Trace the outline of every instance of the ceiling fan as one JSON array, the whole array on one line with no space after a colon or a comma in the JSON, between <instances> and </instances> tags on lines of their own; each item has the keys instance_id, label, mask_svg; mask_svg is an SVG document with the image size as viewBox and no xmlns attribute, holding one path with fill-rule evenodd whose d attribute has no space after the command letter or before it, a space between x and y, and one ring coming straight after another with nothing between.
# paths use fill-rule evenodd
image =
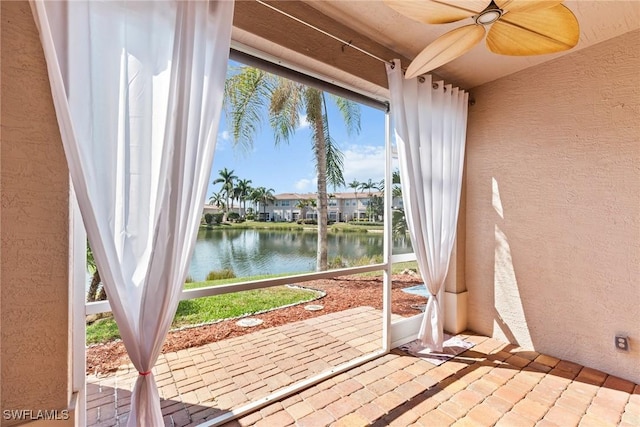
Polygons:
<instances>
[{"instance_id":1,"label":"ceiling fan","mask_svg":"<svg viewBox=\"0 0 640 427\"><path fill-rule=\"evenodd\" d=\"M387 5L404 15L418 21L431 24L439 24L455 22L467 18L472 18L474 22L448 32L431 43L412 61L405 74L406 79L428 72L457 58L470 50L484 38L486 32L485 27L490 26L486 39L486 45L490 51L499 54L517 56L537 55L557 52L570 49L578 43L580 33L578 21L571 11L558 0L492 0L487 4L487 0L383 0Z\"/></svg>"}]
</instances>

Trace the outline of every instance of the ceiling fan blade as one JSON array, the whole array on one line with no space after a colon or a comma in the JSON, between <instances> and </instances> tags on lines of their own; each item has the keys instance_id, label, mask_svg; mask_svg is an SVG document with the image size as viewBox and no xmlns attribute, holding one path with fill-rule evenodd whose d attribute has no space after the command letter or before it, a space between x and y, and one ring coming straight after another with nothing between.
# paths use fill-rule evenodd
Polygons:
<instances>
[{"instance_id":1,"label":"ceiling fan blade","mask_svg":"<svg viewBox=\"0 0 640 427\"><path fill-rule=\"evenodd\" d=\"M563 5L558 5L551 8L519 13L512 12L504 15L492 25L487 36L486 43L490 51L499 54L517 56L537 55L558 52L570 49L578 43L580 34L578 21L570 10Z\"/></svg>"},{"instance_id":2,"label":"ceiling fan blade","mask_svg":"<svg viewBox=\"0 0 640 427\"><path fill-rule=\"evenodd\" d=\"M438 24L454 22L466 18L468 18L482 11L489 4L489 0L471 0L467 1L463 0L383 0L387 5L401 14L417 21L432 24Z\"/></svg>"},{"instance_id":3,"label":"ceiling fan blade","mask_svg":"<svg viewBox=\"0 0 640 427\"><path fill-rule=\"evenodd\" d=\"M451 31L439 37L425 48L412 62L409 66L405 74L405 78L409 79L432 70L445 64L457 58L467 52L480 42L485 34L484 26L472 24Z\"/></svg>"},{"instance_id":4,"label":"ceiling fan blade","mask_svg":"<svg viewBox=\"0 0 640 427\"><path fill-rule=\"evenodd\" d=\"M549 8L562 4L562 0L494 0L494 1L498 7L507 13L508 12L526 12Z\"/></svg>"}]
</instances>

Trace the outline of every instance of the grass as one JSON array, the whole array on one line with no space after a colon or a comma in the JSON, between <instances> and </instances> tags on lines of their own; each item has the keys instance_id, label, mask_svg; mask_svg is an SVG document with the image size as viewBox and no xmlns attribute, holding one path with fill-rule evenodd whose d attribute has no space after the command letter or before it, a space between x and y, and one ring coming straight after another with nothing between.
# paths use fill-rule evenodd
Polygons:
<instances>
[{"instance_id":1,"label":"grass","mask_svg":"<svg viewBox=\"0 0 640 427\"><path fill-rule=\"evenodd\" d=\"M317 292L305 290L289 288L284 285L270 288L246 291L187 300L180 302L172 324L172 328L213 322L219 320L267 310L283 306L312 300L317 296ZM119 331L111 314L86 326L86 343L91 344L108 342L120 338ZM265 275L248 278L237 278L189 283L185 284L185 289L198 288L208 286L219 285L275 277L279 275Z\"/></svg>"},{"instance_id":2,"label":"grass","mask_svg":"<svg viewBox=\"0 0 640 427\"><path fill-rule=\"evenodd\" d=\"M313 227L315 226L298 224L295 222L270 222L250 221L246 221L241 223L225 223L208 227L210 229L226 228L241 229L258 229L281 230L302 230L309 227ZM208 226L200 226L206 228Z\"/></svg>"},{"instance_id":3,"label":"grass","mask_svg":"<svg viewBox=\"0 0 640 427\"><path fill-rule=\"evenodd\" d=\"M111 341L120 337L118 328L110 313L107 317L102 318L86 326L86 343L89 344L101 343Z\"/></svg>"},{"instance_id":4,"label":"grass","mask_svg":"<svg viewBox=\"0 0 640 427\"><path fill-rule=\"evenodd\" d=\"M417 261L409 261L411 262L394 263L392 266L392 274L398 274L407 269L412 269L418 272ZM374 271L372 272L361 273L357 276L366 277L375 277L382 276L382 271Z\"/></svg>"},{"instance_id":5,"label":"grass","mask_svg":"<svg viewBox=\"0 0 640 427\"><path fill-rule=\"evenodd\" d=\"M246 221L241 223L227 223L210 226L203 225L200 227L207 229L232 228L235 229L257 229L280 230L290 231L295 230L299 231L303 230L316 229L317 225L307 224L298 224L295 222L272 222ZM366 232L369 230L383 230L383 227L379 225L368 225L365 221L361 224L355 225L341 222L337 222L329 226L329 231L334 232Z\"/></svg>"},{"instance_id":6,"label":"grass","mask_svg":"<svg viewBox=\"0 0 640 427\"><path fill-rule=\"evenodd\" d=\"M317 294L312 291L279 286L265 289L246 291L182 301L179 304L176 315L172 324L172 328L212 322L219 320L258 312L291 304L309 301L315 298ZM86 344L104 343L120 338L119 331L113 318L110 314L105 317L97 320L86 327ZM185 284L185 289L189 289L270 278L287 276L288 274L264 275L251 277L222 279L213 281L204 281ZM406 269L412 269L417 270L417 262L393 263L392 273L397 274ZM377 277L382 275L382 271L375 271L356 275L362 277ZM370 259L366 264L378 261ZM363 265L356 262L355 265Z\"/></svg>"},{"instance_id":7,"label":"grass","mask_svg":"<svg viewBox=\"0 0 640 427\"><path fill-rule=\"evenodd\" d=\"M382 231L384 227L380 226L374 225L368 227L362 226L358 226L347 223L342 222L338 222L331 225L328 229L332 232L356 232L360 233L367 232L370 230L378 230Z\"/></svg>"},{"instance_id":8,"label":"grass","mask_svg":"<svg viewBox=\"0 0 640 427\"><path fill-rule=\"evenodd\" d=\"M245 315L300 302L312 300L317 296L317 292L279 286L271 288L247 291L182 301L179 306L173 323L174 327L211 322L216 320Z\"/></svg>"}]
</instances>

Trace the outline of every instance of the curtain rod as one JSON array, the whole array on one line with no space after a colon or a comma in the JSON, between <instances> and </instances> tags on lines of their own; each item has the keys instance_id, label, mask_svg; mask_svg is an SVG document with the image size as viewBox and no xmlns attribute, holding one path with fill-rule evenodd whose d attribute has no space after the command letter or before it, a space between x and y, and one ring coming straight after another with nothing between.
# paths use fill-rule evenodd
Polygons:
<instances>
[{"instance_id":1,"label":"curtain rod","mask_svg":"<svg viewBox=\"0 0 640 427\"><path fill-rule=\"evenodd\" d=\"M339 96L385 112L389 112L389 103L382 101L326 81L303 73L252 55L233 48L230 48L230 59L240 62L247 65L263 69L264 70L315 88L324 91L332 93Z\"/></svg>"},{"instance_id":2,"label":"curtain rod","mask_svg":"<svg viewBox=\"0 0 640 427\"><path fill-rule=\"evenodd\" d=\"M301 19L279 9L269 4L262 0L254 0L258 3L273 10L274 11L283 15L300 23L333 39L342 43L346 46L350 47L374 59L387 64L393 64L390 60L386 60L370 52L355 45L353 45L351 41L347 41L340 38L307 22Z\"/></svg>"},{"instance_id":3,"label":"curtain rod","mask_svg":"<svg viewBox=\"0 0 640 427\"><path fill-rule=\"evenodd\" d=\"M299 18L277 8L269 4L262 0L254 0L258 3L272 10L298 22L318 32L344 44L345 46L350 47L380 62L387 64L396 65L390 60L386 60L364 49L352 44L352 41L347 41L315 26ZM431 75L443 80L440 76L432 72ZM470 100L470 105L474 105L476 100ZM401 68L403 72L407 69ZM379 101L373 100L375 102Z\"/></svg>"}]
</instances>

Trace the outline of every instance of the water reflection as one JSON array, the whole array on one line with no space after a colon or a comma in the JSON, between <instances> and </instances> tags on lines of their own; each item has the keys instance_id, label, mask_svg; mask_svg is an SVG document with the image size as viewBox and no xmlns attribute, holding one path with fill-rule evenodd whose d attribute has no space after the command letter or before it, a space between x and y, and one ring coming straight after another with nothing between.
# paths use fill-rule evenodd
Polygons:
<instances>
[{"instance_id":1,"label":"water reflection","mask_svg":"<svg viewBox=\"0 0 640 427\"><path fill-rule=\"evenodd\" d=\"M264 274L299 273L315 271L317 238L316 231L302 231L214 229L212 230L199 230L190 270L191 277L195 280L203 280L209 271L231 268L238 277L243 277ZM377 255L383 255L383 233L328 233L328 256L330 260L337 256L346 259L370 258ZM394 244L393 254L398 254L411 252L408 239L398 239Z\"/></svg>"}]
</instances>

